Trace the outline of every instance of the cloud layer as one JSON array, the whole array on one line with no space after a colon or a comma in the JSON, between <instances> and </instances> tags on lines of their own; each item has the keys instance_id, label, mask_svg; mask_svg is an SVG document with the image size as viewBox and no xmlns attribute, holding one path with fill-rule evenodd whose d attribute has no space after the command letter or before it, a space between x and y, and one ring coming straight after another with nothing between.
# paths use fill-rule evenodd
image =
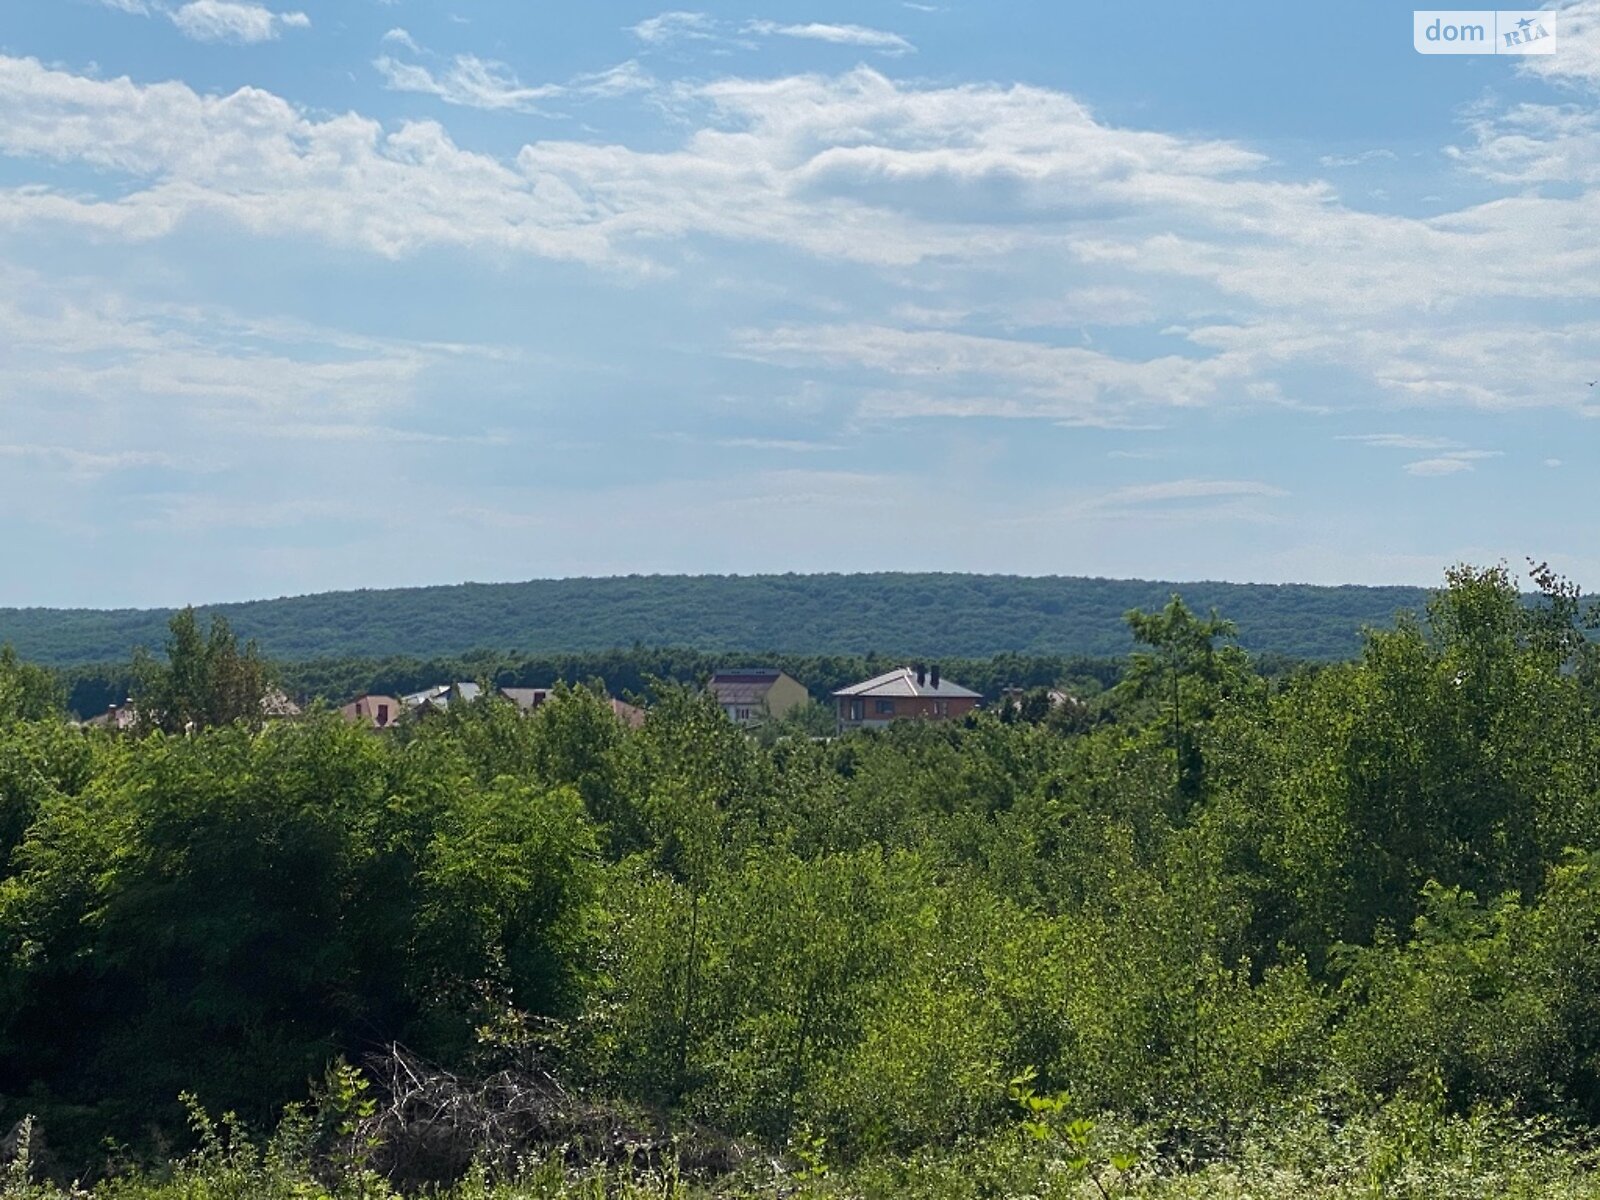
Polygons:
<instances>
[{"instance_id":1,"label":"cloud layer","mask_svg":"<svg viewBox=\"0 0 1600 1200\"><path fill-rule=\"evenodd\" d=\"M1272 529L1306 497L1292 466L1247 458L1198 463L1162 432L1196 421L1255 423L1297 413L1304 442L1367 461L1394 486L1441 493L1498 479L1516 455L1541 463L1548 453L1443 426L1439 414L1585 413L1600 330L1600 140L1587 58L1563 55L1531 99L1478 101L1427 165L1447 199L1396 206L1347 189L1347 179L1422 169L1384 146L1286 161L1261 143L1115 122L1059 88L891 76L934 56L895 32L859 25L735 20L677 10L612 33L638 57L601 71L553 77L398 28L372 36L356 69L372 103L313 107L261 86L217 90L0 55L0 151L14 169L0 190L0 240L91 248L95 260L147 264L198 238L266 247L288 259L462 273L487 281L551 279L528 319L558 330L573 283L605 293L589 320L624 330L574 376L619 375L599 425L657 439L691 475L695 445L740 462L721 483L789 502L780 529L835 522L862 505L902 532L851 549L892 559L908 530L942 548L960 535L1024 555L1041 530L1222 523ZM501 351L343 332L307 321L277 325L208 303L185 309L134 287L14 268L0 274L0 390L13 420L0 429L0 454L15 470L68 491L136 478L157 489L142 520L191 528L311 529L341 509L264 483L262 504L222 503L213 474L271 442L326 456L324 486L355 452L396 477L449 444L502 445L489 423L446 431L419 417ZM978 498L949 537L904 494L907 463L837 462L908 429L934 440L959 426L951 472L986 454L1024 456L1032 436L1094 436L1109 480L1034 487L1039 518ZM224 0L101 0L213 43L260 44L310 23L302 14ZM431 506L474 528L550 532L540 515L560 490L523 486L463 499L423 482ZM718 483L691 486L668 473L653 483L612 486L598 504L620 530L632 504L690 522L718 511ZM671 70L689 52L717 56L742 42L828 71ZM670 349L643 371L605 357L634 345L617 310L640 311L659 305L642 323ZM721 423L710 436L675 430L714 409ZM527 443L554 435L512 410ZM1600 0L1582 0L1569 15L1580 29ZM645 551L671 541L663 514ZM225 451L200 454L197 428Z\"/></svg>"}]
</instances>

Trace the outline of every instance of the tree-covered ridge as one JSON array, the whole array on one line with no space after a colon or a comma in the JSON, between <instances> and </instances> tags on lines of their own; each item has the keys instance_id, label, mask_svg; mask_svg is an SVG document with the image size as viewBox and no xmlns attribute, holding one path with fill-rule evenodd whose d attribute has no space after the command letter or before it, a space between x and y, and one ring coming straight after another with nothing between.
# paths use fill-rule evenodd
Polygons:
<instances>
[{"instance_id":1,"label":"tree-covered ridge","mask_svg":"<svg viewBox=\"0 0 1600 1200\"><path fill-rule=\"evenodd\" d=\"M454 656L485 647L525 654L594 651L638 644L787 653L986 658L997 654L1121 656L1133 645L1123 615L1131 609L1157 610L1177 591L1199 612L1215 607L1239 624L1246 649L1301 658L1340 659L1358 651L1363 626L1390 627L1398 610L1420 610L1428 592L1411 587L1333 587L921 573L719 576L636 576L342 592L204 607L200 615L222 614L241 637L255 641L264 655L277 660ZM0 643L11 643L26 659L56 666L125 660L135 647L161 645L172 610L0 609Z\"/></svg>"}]
</instances>

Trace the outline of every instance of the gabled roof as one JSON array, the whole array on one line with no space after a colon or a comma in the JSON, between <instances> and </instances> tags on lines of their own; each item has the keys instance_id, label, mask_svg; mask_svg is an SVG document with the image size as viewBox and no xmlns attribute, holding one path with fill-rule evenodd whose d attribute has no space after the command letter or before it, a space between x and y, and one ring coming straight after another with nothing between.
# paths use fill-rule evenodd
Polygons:
<instances>
[{"instance_id":1,"label":"gabled roof","mask_svg":"<svg viewBox=\"0 0 1600 1200\"><path fill-rule=\"evenodd\" d=\"M438 708L448 707L453 694L458 694L465 701L471 702L479 695L480 689L478 684L473 682L459 682L454 684L441 684L401 697L402 702L409 708L419 708L425 705Z\"/></svg>"},{"instance_id":2,"label":"gabled roof","mask_svg":"<svg viewBox=\"0 0 1600 1200\"><path fill-rule=\"evenodd\" d=\"M911 667L901 667L855 685L833 692L835 697L900 697L967 698L981 699L981 694L941 677L937 687L933 686L931 674L925 676L925 682L918 684L916 672Z\"/></svg>"},{"instance_id":3,"label":"gabled roof","mask_svg":"<svg viewBox=\"0 0 1600 1200\"><path fill-rule=\"evenodd\" d=\"M498 690L502 696L518 705L521 709L530 710L543 703L551 695L551 689L544 688L503 687Z\"/></svg>"},{"instance_id":4,"label":"gabled roof","mask_svg":"<svg viewBox=\"0 0 1600 1200\"><path fill-rule=\"evenodd\" d=\"M749 668L718 671L712 677L707 687L721 705L759 705L764 701L768 692L783 674L780 670L767 668Z\"/></svg>"},{"instance_id":5,"label":"gabled roof","mask_svg":"<svg viewBox=\"0 0 1600 1200\"><path fill-rule=\"evenodd\" d=\"M525 712L530 712L545 702L554 694L553 689L505 687L500 689L500 694L515 703ZM642 726L646 717L646 710L608 696L606 701L617 718L634 729Z\"/></svg>"}]
</instances>

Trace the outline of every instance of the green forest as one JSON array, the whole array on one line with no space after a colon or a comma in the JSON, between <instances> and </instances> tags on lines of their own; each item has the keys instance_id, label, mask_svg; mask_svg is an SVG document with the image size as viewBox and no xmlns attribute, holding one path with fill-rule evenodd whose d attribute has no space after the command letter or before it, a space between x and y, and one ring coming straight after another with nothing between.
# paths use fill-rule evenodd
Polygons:
<instances>
[{"instance_id":1,"label":"green forest","mask_svg":"<svg viewBox=\"0 0 1600 1200\"><path fill-rule=\"evenodd\" d=\"M1531 604L1506 570L1459 567L1417 615L1366 632L1349 659L1263 673L1242 614L1164 595L1122 616L1130 652L1083 705L991 707L960 723L913 722L832 739L776 725L751 738L694 688L657 681L647 722L631 731L585 686L566 687L529 717L490 695L376 734L328 712L264 724L256 700L274 668L224 626L181 617L148 639L170 653L131 666L142 727L123 736L68 723L62 678L18 652L0 652L0 1133L4 1200L374 1197L1099 1197L1600 1197L1600 664L1576 590L1537 567Z\"/></svg>"},{"instance_id":2,"label":"green forest","mask_svg":"<svg viewBox=\"0 0 1600 1200\"><path fill-rule=\"evenodd\" d=\"M1244 648L1299 658L1342 659L1357 652L1364 626L1389 627L1399 609L1418 610L1426 600L1425 589L1151 582L1084 578L882 573L858 574L715 576L638 576L358 591L206 606L271 658L287 661L339 658L451 657L486 648L521 655L602 651L639 644L711 651L985 658L1004 653L1097 657L1125 655L1133 646L1123 613L1160 607L1178 590L1197 612L1217 608L1238 623ZM171 610L0 609L0 640L31 661L60 666L124 661L136 646L160 646Z\"/></svg>"}]
</instances>

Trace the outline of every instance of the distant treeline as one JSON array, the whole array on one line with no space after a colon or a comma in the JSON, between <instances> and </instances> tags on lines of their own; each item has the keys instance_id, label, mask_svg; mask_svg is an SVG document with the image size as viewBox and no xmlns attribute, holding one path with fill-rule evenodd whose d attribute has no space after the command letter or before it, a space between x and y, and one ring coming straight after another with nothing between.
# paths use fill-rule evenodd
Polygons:
<instances>
[{"instance_id":1,"label":"distant treeline","mask_svg":"<svg viewBox=\"0 0 1600 1200\"><path fill-rule=\"evenodd\" d=\"M264 656L283 662L413 655L425 659L463 655L486 645L510 656L592 653L639 644L680 646L708 653L762 649L781 654L985 659L1002 654L1099 658L1124 656L1132 645L1124 616L1130 609L1159 610L1176 591L1195 612L1215 608L1238 625L1247 651L1321 660L1347 659L1359 652L1363 627L1391 628L1397 610L1421 610L1429 594L1423 588L1192 583L934 573L877 573L844 575L638 576L344 592L205 607L199 615L221 614L241 638L255 640ZM161 647L172 610L0 609L0 643L12 643L25 660L57 666L126 661L135 646Z\"/></svg>"}]
</instances>

